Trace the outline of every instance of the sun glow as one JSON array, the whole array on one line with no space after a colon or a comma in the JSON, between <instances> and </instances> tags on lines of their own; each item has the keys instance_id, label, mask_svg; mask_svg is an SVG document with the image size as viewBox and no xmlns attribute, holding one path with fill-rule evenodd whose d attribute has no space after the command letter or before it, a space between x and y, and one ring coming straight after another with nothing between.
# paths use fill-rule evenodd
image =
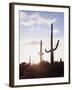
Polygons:
<instances>
[{"instance_id":1,"label":"sun glow","mask_svg":"<svg viewBox=\"0 0 72 90\"><path fill-rule=\"evenodd\" d=\"M25 48L24 46L22 50L21 48L21 55L23 56L21 62L25 62L24 61L28 63L29 63L29 58L31 55L31 61L32 65L34 62L35 64L40 62L39 47L29 46L30 47L25 46Z\"/></svg>"}]
</instances>

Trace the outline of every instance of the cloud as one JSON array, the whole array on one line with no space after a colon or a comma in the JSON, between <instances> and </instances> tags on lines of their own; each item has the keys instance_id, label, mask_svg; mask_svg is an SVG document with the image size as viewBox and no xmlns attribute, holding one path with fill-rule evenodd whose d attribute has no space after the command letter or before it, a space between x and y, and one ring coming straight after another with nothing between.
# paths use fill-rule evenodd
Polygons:
<instances>
[{"instance_id":1,"label":"cloud","mask_svg":"<svg viewBox=\"0 0 72 90\"><path fill-rule=\"evenodd\" d=\"M41 43L38 41L33 41L26 43L26 45L39 45Z\"/></svg>"},{"instance_id":2,"label":"cloud","mask_svg":"<svg viewBox=\"0 0 72 90\"><path fill-rule=\"evenodd\" d=\"M40 13L36 12L32 13L29 17L32 19L39 18L40 17Z\"/></svg>"},{"instance_id":3,"label":"cloud","mask_svg":"<svg viewBox=\"0 0 72 90\"><path fill-rule=\"evenodd\" d=\"M55 18L47 17L42 16L40 13L35 12L31 14L29 14L25 12L20 12L20 21L23 26L28 27L33 27L35 25L44 25L42 24L50 25L52 23L56 22L56 19Z\"/></svg>"},{"instance_id":4,"label":"cloud","mask_svg":"<svg viewBox=\"0 0 72 90\"><path fill-rule=\"evenodd\" d=\"M20 20L25 20L27 18L27 14L25 12L21 12L21 10L19 14L20 16Z\"/></svg>"},{"instance_id":5,"label":"cloud","mask_svg":"<svg viewBox=\"0 0 72 90\"><path fill-rule=\"evenodd\" d=\"M32 27L35 23L35 21L33 20L29 21L23 21L22 24L23 25L27 27Z\"/></svg>"},{"instance_id":6,"label":"cloud","mask_svg":"<svg viewBox=\"0 0 72 90\"><path fill-rule=\"evenodd\" d=\"M60 33L60 30L57 28L56 28L52 31L54 31L54 34Z\"/></svg>"}]
</instances>

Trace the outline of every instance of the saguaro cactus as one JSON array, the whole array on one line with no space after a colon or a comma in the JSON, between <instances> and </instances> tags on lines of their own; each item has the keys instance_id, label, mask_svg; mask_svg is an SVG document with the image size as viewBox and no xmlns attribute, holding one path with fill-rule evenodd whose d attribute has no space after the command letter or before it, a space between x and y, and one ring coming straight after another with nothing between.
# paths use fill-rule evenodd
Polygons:
<instances>
[{"instance_id":1,"label":"saguaro cactus","mask_svg":"<svg viewBox=\"0 0 72 90\"><path fill-rule=\"evenodd\" d=\"M55 62L54 61L54 52L57 48L59 44L59 40L58 40L55 48L53 48L53 22L51 25L51 48L48 52L45 48L45 52L48 53L50 52L51 54L51 63Z\"/></svg>"},{"instance_id":2,"label":"saguaro cactus","mask_svg":"<svg viewBox=\"0 0 72 90\"><path fill-rule=\"evenodd\" d=\"M31 55L29 58L29 64L31 64Z\"/></svg>"},{"instance_id":3,"label":"saguaro cactus","mask_svg":"<svg viewBox=\"0 0 72 90\"><path fill-rule=\"evenodd\" d=\"M42 51L42 39L40 42L40 61L42 61L42 56L44 53Z\"/></svg>"}]
</instances>

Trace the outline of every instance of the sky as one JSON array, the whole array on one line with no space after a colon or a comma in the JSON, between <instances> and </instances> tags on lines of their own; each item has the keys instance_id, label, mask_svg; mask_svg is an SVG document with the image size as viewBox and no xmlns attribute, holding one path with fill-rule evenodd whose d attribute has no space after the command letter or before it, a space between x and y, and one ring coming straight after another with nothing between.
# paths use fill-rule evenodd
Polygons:
<instances>
[{"instance_id":1,"label":"sky","mask_svg":"<svg viewBox=\"0 0 72 90\"><path fill-rule=\"evenodd\" d=\"M50 43L51 27L51 23L53 23L53 47L55 47L58 39L59 41L60 39L59 45L56 51L54 51L54 60L56 61L60 61L60 59L61 57L63 61L64 52L63 51L64 45L63 41L64 43L64 13L59 12L55 12L41 11L28 11L20 10L19 13L19 21L20 37L20 63L25 62L27 62L28 64L30 55L31 57L31 63L38 63L40 60L40 54L39 56L40 48L40 42L42 39L42 44L43 48L42 49L44 54L43 56L43 60L50 62L50 53L46 53L45 51L45 47L48 50L50 50Z\"/></svg>"}]
</instances>

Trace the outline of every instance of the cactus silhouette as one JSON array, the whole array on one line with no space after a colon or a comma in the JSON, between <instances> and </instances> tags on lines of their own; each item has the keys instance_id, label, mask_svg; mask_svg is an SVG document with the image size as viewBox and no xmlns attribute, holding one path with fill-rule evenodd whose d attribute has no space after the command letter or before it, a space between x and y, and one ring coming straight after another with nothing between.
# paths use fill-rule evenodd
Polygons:
<instances>
[{"instance_id":1,"label":"cactus silhouette","mask_svg":"<svg viewBox=\"0 0 72 90\"><path fill-rule=\"evenodd\" d=\"M42 39L40 42L40 54L39 52L40 56L40 61L42 61L42 56L44 53L42 51Z\"/></svg>"},{"instance_id":2,"label":"cactus silhouette","mask_svg":"<svg viewBox=\"0 0 72 90\"><path fill-rule=\"evenodd\" d=\"M31 55L29 58L29 64L31 64Z\"/></svg>"},{"instance_id":3,"label":"cactus silhouette","mask_svg":"<svg viewBox=\"0 0 72 90\"><path fill-rule=\"evenodd\" d=\"M59 40L58 40L55 48L53 48L53 22L51 25L51 48L48 52L46 48L45 51L47 53L49 53L50 51L51 55L51 63L55 62L54 61L54 52L57 48L59 44Z\"/></svg>"}]
</instances>

